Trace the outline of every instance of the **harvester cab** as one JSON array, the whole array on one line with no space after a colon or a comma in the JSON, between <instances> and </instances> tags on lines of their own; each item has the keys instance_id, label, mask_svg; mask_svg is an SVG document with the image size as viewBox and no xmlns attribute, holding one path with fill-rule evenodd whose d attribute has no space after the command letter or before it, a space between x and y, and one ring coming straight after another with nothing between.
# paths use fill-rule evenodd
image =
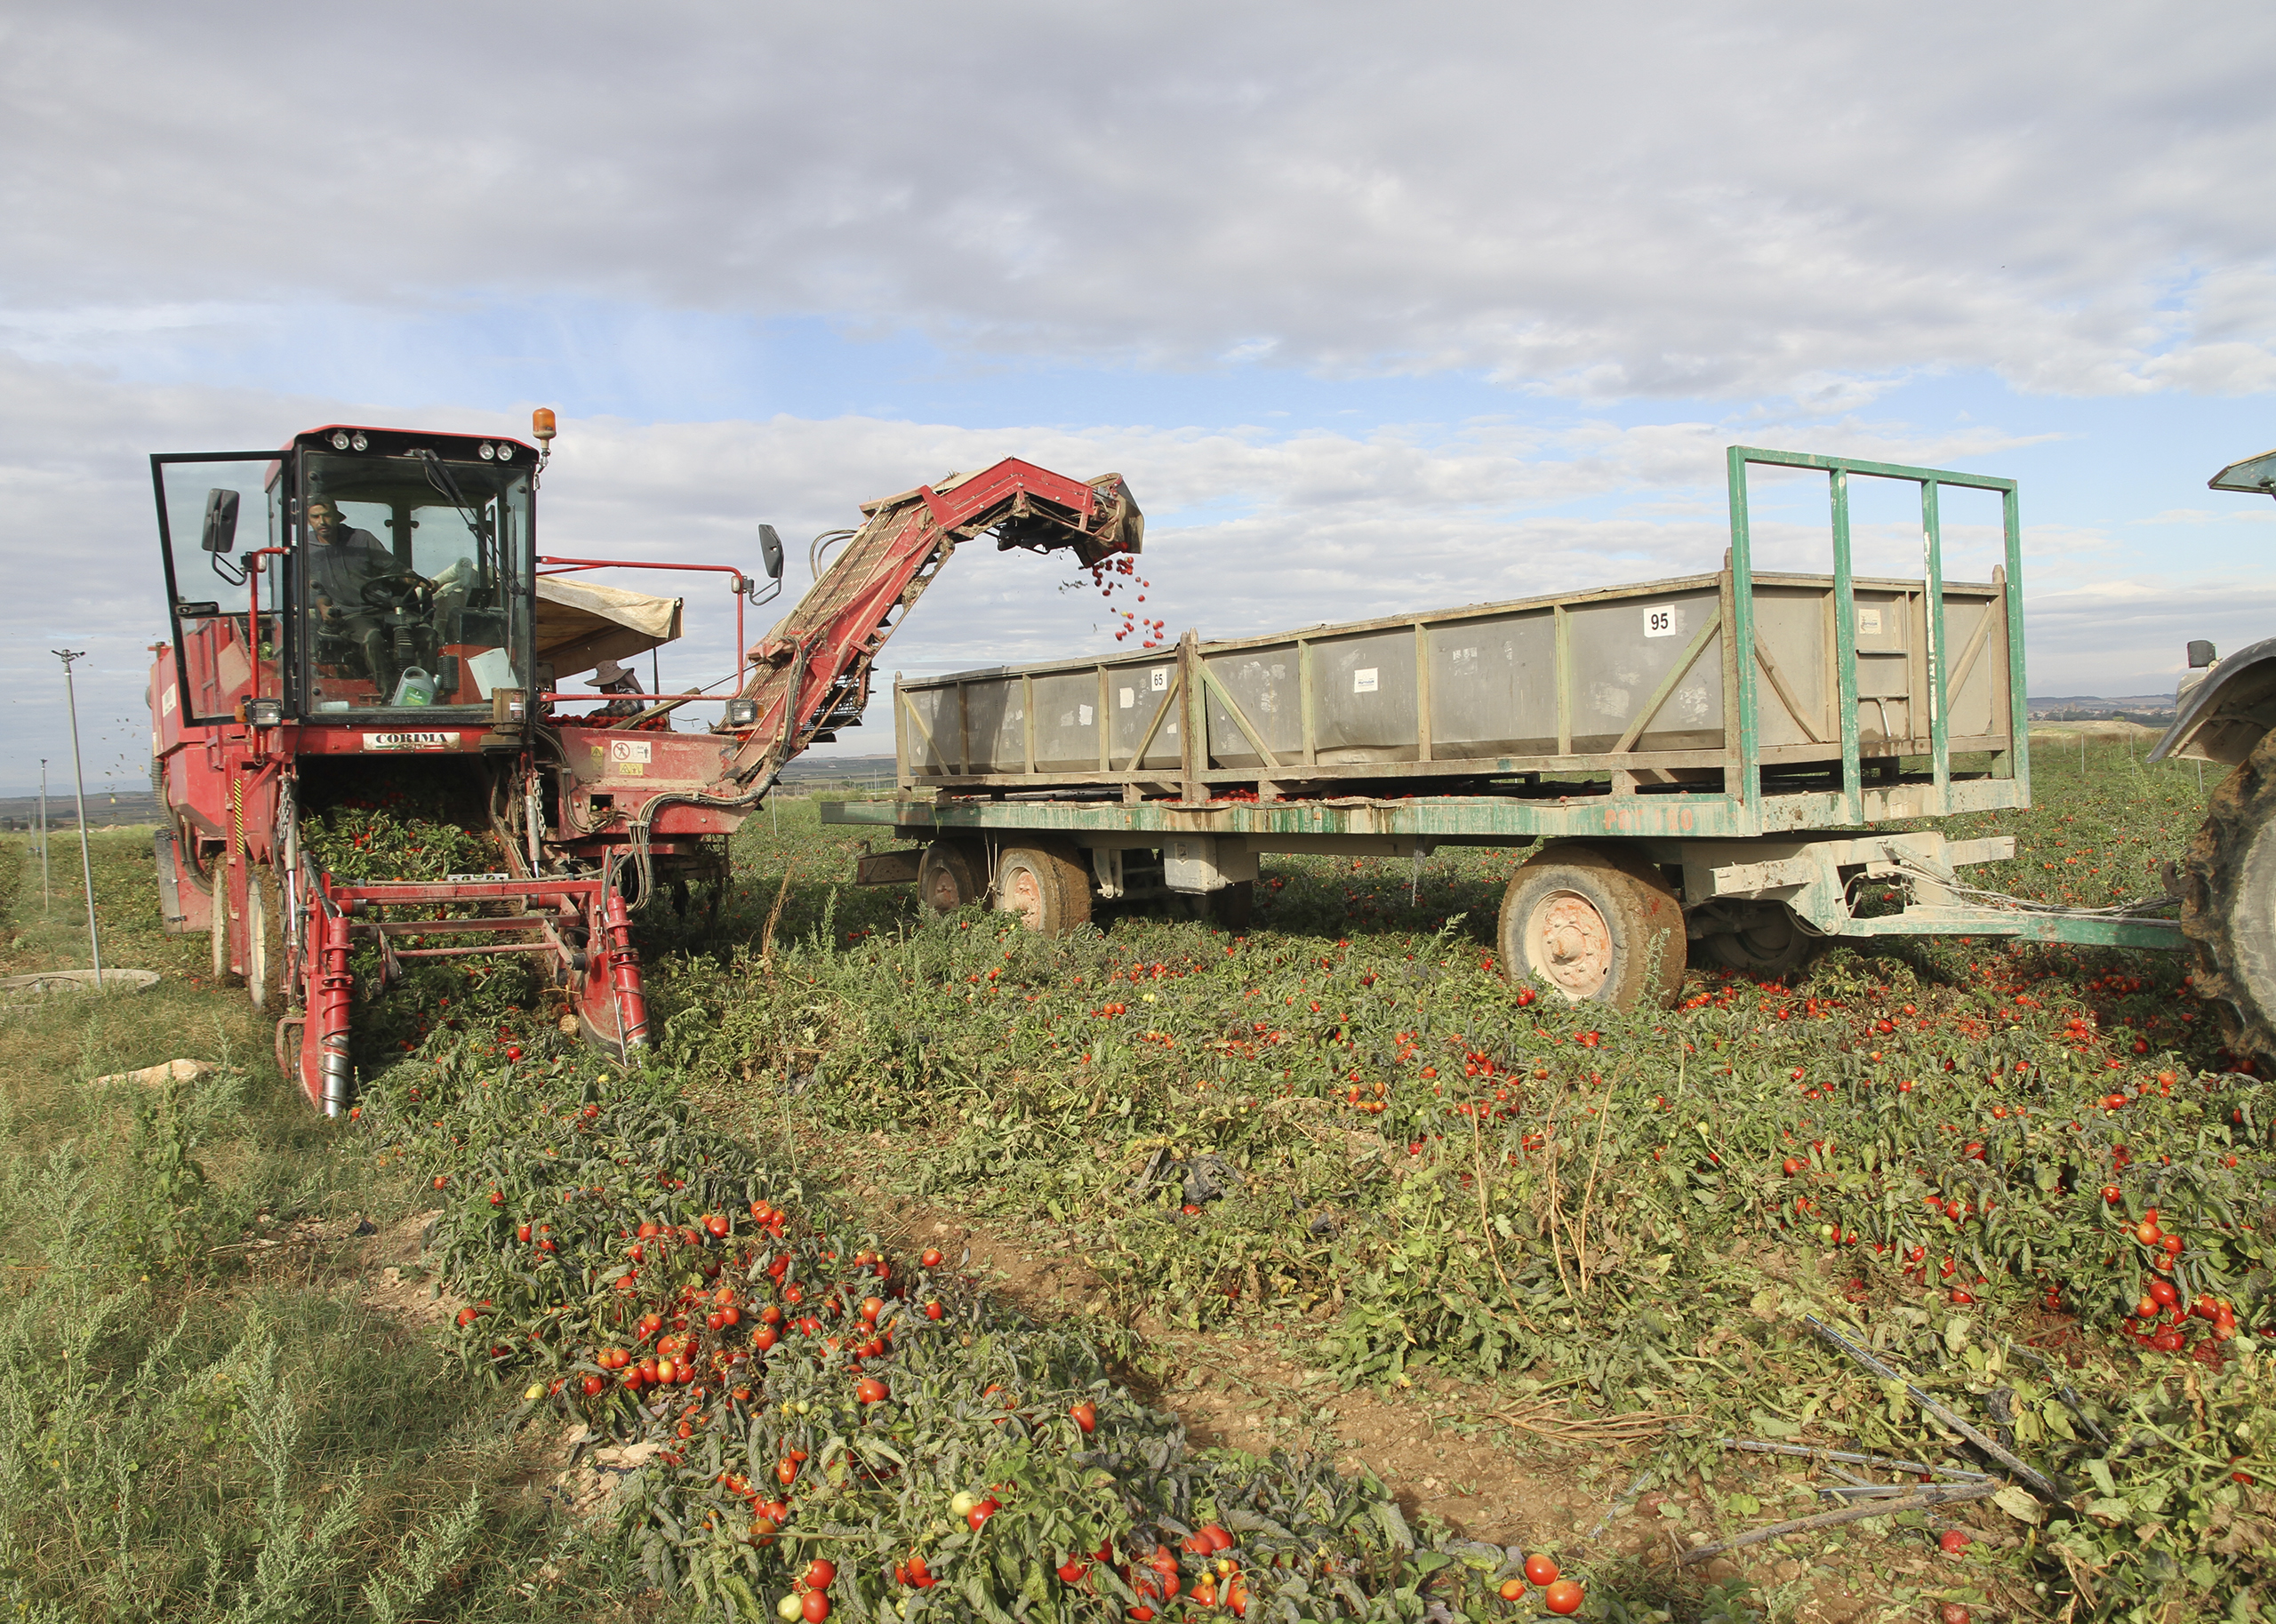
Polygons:
<instances>
[{"instance_id":1,"label":"harvester cab","mask_svg":"<svg viewBox=\"0 0 2276 1624\"><path fill-rule=\"evenodd\" d=\"M156 852L167 928L211 933L213 973L241 975L256 1007L276 1013L278 1065L329 1113L347 1109L355 1091L350 1023L363 996L404 978L417 963L523 955L585 1040L627 1058L648 1038L632 915L662 895L685 908L706 883L714 906L725 878L725 842L798 751L861 720L873 661L894 628L961 542L988 535L1001 548L1065 548L1088 565L1139 548L1143 519L1118 475L1078 482L1014 460L862 506L865 520L789 616L751 644L743 614L781 591L784 549L772 526L759 527L762 575L732 564L552 556L537 551L535 493L555 430L552 412L538 412L533 440L327 424L275 450L153 455L151 463L172 635L150 670L154 783L168 812ZM681 636L684 601L596 581L595 572L630 570L723 576L735 611L734 668L709 685L637 698L626 661ZM460 871L339 851L340 820L412 802L466 837ZM717 721L682 724L701 705L719 706ZM585 672L604 692L560 691Z\"/></svg>"}]
</instances>

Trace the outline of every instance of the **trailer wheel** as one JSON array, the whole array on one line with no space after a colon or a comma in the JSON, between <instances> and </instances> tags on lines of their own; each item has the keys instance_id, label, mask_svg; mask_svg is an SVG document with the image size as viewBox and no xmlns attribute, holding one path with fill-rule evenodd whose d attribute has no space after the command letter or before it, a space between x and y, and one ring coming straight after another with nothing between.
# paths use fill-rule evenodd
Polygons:
<instances>
[{"instance_id":1,"label":"trailer wheel","mask_svg":"<svg viewBox=\"0 0 2276 1624\"><path fill-rule=\"evenodd\" d=\"M1543 980L1570 1002L1599 1002L1623 1009L1672 1001L1680 986L1687 941L1679 900L1647 865L1629 863L1588 846L1551 845L1521 867L1511 879L1502 904L1498 936L1504 972L1513 983Z\"/></svg>"},{"instance_id":2,"label":"trailer wheel","mask_svg":"<svg viewBox=\"0 0 2276 1624\"><path fill-rule=\"evenodd\" d=\"M1701 943L1714 964L1756 977L1778 977L1799 972L1815 955L1821 940L1806 933L1789 908L1775 902L1740 906L1723 905L1733 928L1707 935Z\"/></svg>"},{"instance_id":3,"label":"trailer wheel","mask_svg":"<svg viewBox=\"0 0 2276 1624\"><path fill-rule=\"evenodd\" d=\"M1072 847L1010 847L1002 852L997 872L994 897L995 909L1017 915L1026 929L1047 935L1060 935L1090 920L1092 890L1087 868Z\"/></svg>"},{"instance_id":4,"label":"trailer wheel","mask_svg":"<svg viewBox=\"0 0 2276 1624\"><path fill-rule=\"evenodd\" d=\"M2184 860L2181 924L2196 958L2192 984L2200 996L2214 1002L2233 1052L2276 1059L2276 732L2272 732L2216 788L2209 799L2207 820L2192 839Z\"/></svg>"},{"instance_id":5,"label":"trailer wheel","mask_svg":"<svg viewBox=\"0 0 2276 1624\"><path fill-rule=\"evenodd\" d=\"M1229 932L1243 932L1250 928L1254 912L1255 884L1254 881L1238 881L1208 894L1207 908L1210 919L1220 928Z\"/></svg>"},{"instance_id":6,"label":"trailer wheel","mask_svg":"<svg viewBox=\"0 0 2276 1624\"><path fill-rule=\"evenodd\" d=\"M929 844L920 859L917 884L919 900L926 905L943 914L981 900L982 891L972 849L967 843L944 839Z\"/></svg>"}]
</instances>

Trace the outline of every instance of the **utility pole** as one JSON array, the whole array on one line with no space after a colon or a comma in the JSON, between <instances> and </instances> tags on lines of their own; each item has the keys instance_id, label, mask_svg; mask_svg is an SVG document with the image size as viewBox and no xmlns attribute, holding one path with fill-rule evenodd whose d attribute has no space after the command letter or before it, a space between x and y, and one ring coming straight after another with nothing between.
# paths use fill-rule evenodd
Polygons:
<instances>
[{"instance_id":1,"label":"utility pole","mask_svg":"<svg viewBox=\"0 0 2276 1624\"><path fill-rule=\"evenodd\" d=\"M67 690L67 705L72 737L75 773L75 796L78 820L91 953L97 990L100 990L101 968L84 789L84 775L76 714L76 700L71 662L84 656L84 651L51 650L63 662Z\"/></svg>"},{"instance_id":2,"label":"utility pole","mask_svg":"<svg viewBox=\"0 0 2276 1624\"><path fill-rule=\"evenodd\" d=\"M48 847L47 788L46 777L47 759L41 758L41 772L38 822L43 884L43 912L48 911L51 906L50 894L50 870Z\"/></svg>"}]
</instances>

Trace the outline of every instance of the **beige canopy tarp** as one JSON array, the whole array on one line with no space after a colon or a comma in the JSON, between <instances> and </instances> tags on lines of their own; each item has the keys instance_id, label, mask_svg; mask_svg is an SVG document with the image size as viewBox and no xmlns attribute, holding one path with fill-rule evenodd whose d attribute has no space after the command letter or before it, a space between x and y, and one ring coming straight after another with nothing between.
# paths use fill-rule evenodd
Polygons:
<instances>
[{"instance_id":1,"label":"beige canopy tarp","mask_svg":"<svg viewBox=\"0 0 2276 1624\"><path fill-rule=\"evenodd\" d=\"M536 580L535 643L537 660L552 667L556 684L593 668L602 659L623 660L681 636L683 599L664 597L548 574Z\"/></svg>"}]
</instances>

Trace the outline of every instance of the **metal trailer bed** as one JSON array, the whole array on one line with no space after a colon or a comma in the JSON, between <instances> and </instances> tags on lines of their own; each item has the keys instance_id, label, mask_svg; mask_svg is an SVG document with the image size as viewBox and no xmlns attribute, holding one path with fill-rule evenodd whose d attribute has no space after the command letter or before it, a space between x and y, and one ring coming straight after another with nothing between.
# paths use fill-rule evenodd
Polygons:
<instances>
[{"instance_id":1,"label":"metal trailer bed","mask_svg":"<svg viewBox=\"0 0 2276 1624\"><path fill-rule=\"evenodd\" d=\"M863 883L918 880L936 906L992 897L1047 930L1088 916L1089 902L1162 892L1214 895L1221 917L1241 919L1261 852L1422 856L1439 845L1544 845L1511 883L1500 938L1511 976L1542 975L1569 995L1629 1002L1680 976L1680 954L1646 967L1637 937L1674 928L1735 968L1791 969L1820 938L1951 932L2177 949L2176 922L2141 915L1983 906L1965 900L1957 868L2013 855L2010 839L1951 842L1936 830L1874 830L1876 825L2030 804L2017 487L2005 478L1735 446L1728 451L1730 546L1719 573L1208 644L1188 631L1174 649L894 683L898 790L894 800L824 805L826 823L886 828L924 847L864 859ZM1749 465L1821 470L1829 477L1831 576L1755 572L1751 563ZM1856 475L1919 485L1924 572L1914 580L1853 576L1848 481ZM1987 584L1943 580L1940 487L1999 492L2006 563ZM1903 884L1902 913L1860 917L1850 906L1858 876Z\"/></svg>"}]
</instances>

